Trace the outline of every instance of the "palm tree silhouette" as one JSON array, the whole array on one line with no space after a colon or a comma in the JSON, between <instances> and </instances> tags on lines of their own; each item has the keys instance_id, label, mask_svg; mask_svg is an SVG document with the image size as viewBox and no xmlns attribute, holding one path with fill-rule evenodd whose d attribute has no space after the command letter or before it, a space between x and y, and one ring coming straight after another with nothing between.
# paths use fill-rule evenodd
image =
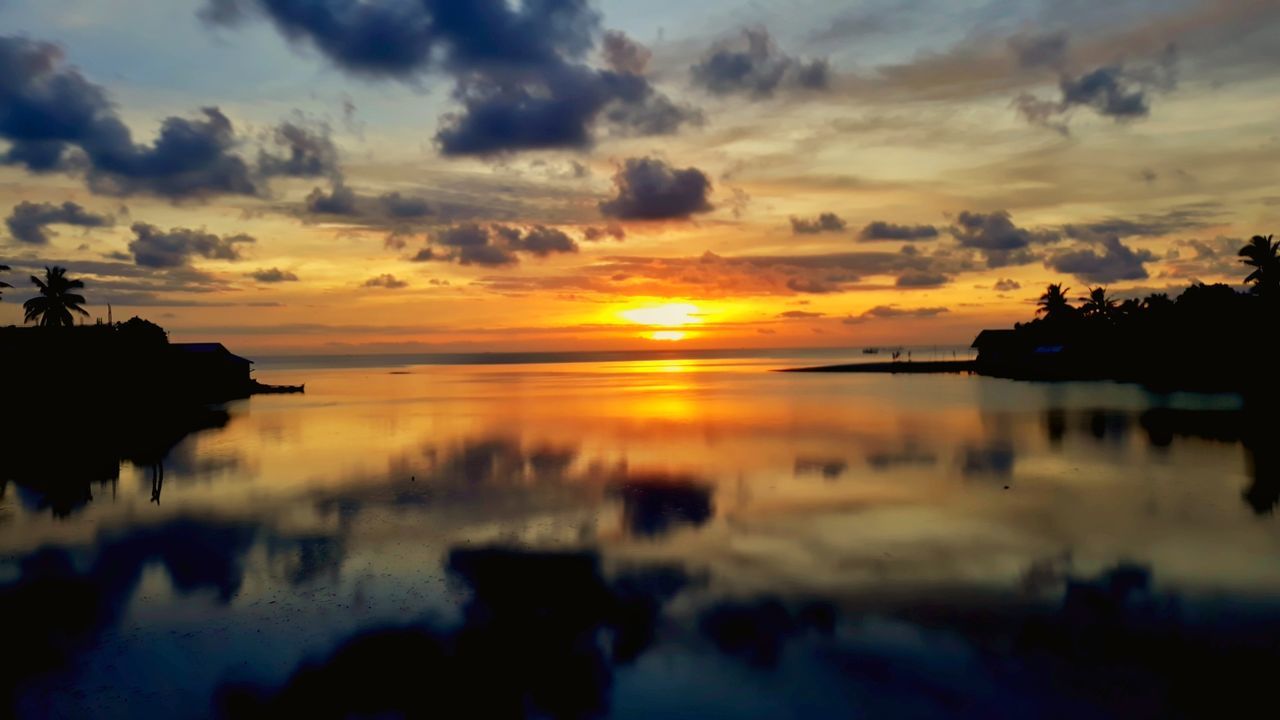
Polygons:
<instances>
[{"instance_id":1,"label":"palm tree silhouette","mask_svg":"<svg viewBox=\"0 0 1280 720\"><path fill-rule=\"evenodd\" d=\"M1081 298L1082 303L1081 312L1085 317L1096 318L1110 318L1114 316L1117 305L1115 300L1107 295L1105 287L1101 286L1089 289L1089 295Z\"/></svg>"},{"instance_id":2,"label":"palm tree silhouette","mask_svg":"<svg viewBox=\"0 0 1280 720\"><path fill-rule=\"evenodd\" d=\"M1261 294L1274 294L1280 287L1280 243L1275 243L1271 235L1265 237L1258 235L1251 237L1249 244L1239 250L1238 255L1243 258L1242 263L1255 269L1245 279L1246 284L1253 283L1255 292Z\"/></svg>"},{"instance_id":3,"label":"palm tree silhouette","mask_svg":"<svg viewBox=\"0 0 1280 720\"><path fill-rule=\"evenodd\" d=\"M85 287L81 280L71 280L67 278L65 268L56 266L45 268L45 281L31 275L31 280L39 289L40 295L24 302L25 317L24 322L38 321L39 326L74 326L74 321L72 315L73 311L85 316L90 314L81 307L86 301L83 296L70 291Z\"/></svg>"},{"instance_id":4,"label":"palm tree silhouette","mask_svg":"<svg viewBox=\"0 0 1280 720\"><path fill-rule=\"evenodd\" d=\"M6 265L0 264L0 272L10 271L10 267ZM13 286L3 281L0 281L0 288L10 288ZM0 293L0 301L3 297L3 293Z\"/></svg>"},{"instance_id":5,"label":"palm tree silhouette","mask_svg":"<svg viewBox=\"0 0 1280 720\"><path fill-rule=\"evenodd\" d=\"M1044 314L1047 321L1066 317L1074 311L1067 298L1068 288L1063 288L1061 284L1049 284L1045 293L1040 296L1037 303L1037 314Z\"/></svg>"}]
</instances>

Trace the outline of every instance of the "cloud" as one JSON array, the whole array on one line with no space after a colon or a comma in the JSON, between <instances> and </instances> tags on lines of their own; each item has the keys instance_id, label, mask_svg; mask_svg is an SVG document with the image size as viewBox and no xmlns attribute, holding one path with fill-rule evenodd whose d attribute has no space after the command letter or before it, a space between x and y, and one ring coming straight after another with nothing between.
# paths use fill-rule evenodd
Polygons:
<instances>
[{"instance_id":1,"label":"cloud","mask_svg":"<svg viewBox=\"0 0 1280 720\"><path fill-rule=\"evenodd\" d=\"M0 136L11 145L0 157L0 163L19 165L33 172L72 172L84 174L92 192L113 195L150 194L177 200L220 194L255 195L260 191L245 160L232 153L238 143L230 120L216 107L207 107L195 118L171 117L164 119L154 145L138 145L103 88L88 81L79 71L65 64L61 50L55 45L19 37L0 37Z\"/></svg>"},{"instance_id":2,"label":"cloud","mask_svg":"<svg viewBox=\"0 0 1280 720\"><path fill-rule=\"evenodd\" d=\"M397 191L389 192L374 196L360 194L350 187L339 176L327 191L317 186L303 200L302 212L307 215L342 217L368 224L399 230L435 215L435 208L424 198L405 195Z\"/></svg>"},{"instance_id":3,"label":"cloud","mask_svg":"<svg viewBox=\"0 0 1280 720\"><path fill-rule=\"evenodd\" d=\"M389 217L402 219L419 218L431 215L433 211L427 201L421 198L405 196L398 192L388 192L378 197L378 201L386 212Z\"/></svg>"},{"instance_id":4,"label":"cloud","mask_svg":"<svg viewBox=\"0 0 1280 720\"><path fill-rule=\"evenodd\" d=\"M557 253L573 253L578 251L578 244L562 231L557 229L540 226L534 226L521 237L516 231L508 240L513 249L527 252L538 257L545 257Z\"/></svg>"},{"instance_id":5,"label":"cloud","mask_svg":"<svg viewBox=\"0 0 1280 720\"><path fill-rule=\"evenodd\" d=\"M826 232L840 232L844 230L847 223L833 212L823 212L817 218L811 219L792 217L790 219L793 234L816 234Z\"/></svg>"},{"instance_id":6,"label":"cloud","mask_svg":"<svg viewBox=\"0 0 1280 720\"><path fill-rule=\"evenodd\" d=\"M826 59L806 61L786 55L778 49L765 29L747 29L735 40L719 42L691 70L691 77L694 84L716 95L745 94L757 98L770 98L780 87L812 90L826 90L830 84L830 71Z\"/></svg>"},{"instance_id":7,"label":"cloud","mask_svg":"<svg viewBox=\"0 0 1280 720\"><path fill-rule=\"evenodd\" d=\"M356 193L344 184L338 182L333 185L328 193L317 187L308 194L304 202L307 212L320 215L354 215L358 213L356 205Z\"/></svg>"},{"instance_id":8,"label":"cloud","mask_svg":"<svg viewBox=\"0 0 1280 720\"><path fill-rule=\"evenodd\" d=\"M810 319L824 317L826 313L795 310L782 312L777 315L778 318L793 319Z\"/></svg>"},{"instance_id":9,"label":"cloud","mask_svg":"<svg viewBox=\"0 0 1280 720\"><path fill-rule=\"evenodd\" d=\"M107 227L113 225L114 219L108 215L91 213L79 204L69 201L58 205L46 202L38 203L23 201L14 207L10 215L5 222L13 238L20 243L35 245L48 245L51 234L46 227L57 224L84 227Z\"/></svg>"},{"instance_id":10,"label":"cloud","mask_svg":"<svg viewBox=\"0 0 1280 720\"><path fill-rule=\"evenodd\" d=\"M397 279L394 275L388 274L382 274L371 278L362 283L361 287L370 288L400 289L408 287L408 282Z\"/></svg>"},{"instance_id":11,"label":"cloud","mask_svg":"<svg viewBox=\"0 0 1280 720\"><path fill-rule=\"evenodd\" d=\"M708 199L712 185L706 174L696 168L675 169L662 160L654 158L629 158L616 172L613 179L617 194L615 198L600 203L599 208L605 216L623 219L648 220L686 218L693 214L709 212L714 209Z\"/></svg>"},{"instance_id":12,"label":"cloud","mask_svg":"<svg viewBox=\"0 0 1280 720\"><path fill-rule=\"evenodd\" d=\"M220 237L203 231L184 228L174 228L166 232L153 225L137 222L130 227L136 238L129 243L128 248L138 266L153 268L174 268L188 265L193 256L220 260L235 261L241 259L241 246L255 243L256 239L244 234Z\"/></svg>"},{"instance_id":13,"label":"cloud","mask_svg":"<svg viewBox=\"0 0 1280 720\"><path fill-rule=\"evenodd\" d=\"M1050 127L1065 134L1067 130L1067 115L1076 108L1089 108L1099 115L1118 121L1127 121L1148 116L1150 112L1150 95L1154 92L1170 92L1176 85L1177 49L1170 44L1156 63L1137 67L1119 63L1102 66L1077 75L1062 73L1059 79L1060 99L1055 101L1042 99L1028 93L1021 94L1014 101L1014 106L1029 122Z\"/></svg>"},{"instance_id":14,"label":"cloud","mask_svg":"<svg viewBox=\"0 0 1280 720\"><path fill-rule=\"evenodd\" d=\"M429 239L430 244L410 259L415 262L440 261L489 267L498 267L518 264L521 253L542 258L555 254L576 253L579 249L577 243L562 230L539 225L525 228L503 225L482 225L474 223L464 223L436 231Z\"/></svg>"},{"instance_id":15,"label":"cloud","mask_svg":"<svg viewBox=\"0 0 1280 720\"><path fill-rule=\"evenodd\" d=\"M647 48L629 37L624 32L609 30L604 33L602 45L602 52L607 66L615 72L642 75L647 71L648 65L652 57L652 52Z\"/></svg>"},{"instance_id":16,"label":"cloud","mask_svg":"<svg viewBox=\"0 0 1280 720\"><path fill-rule=\"evenodd\" d=\"M261 283L269 283L294 282L299 281L299 277L294 273L290 271L285 271L274 267L269 269L260 269L249 273L249 277Z\"/></svg>"},{"instance_id":17,"label":"cloud","mask_svg":"<svg viewBox=\"0 0 1280 720\"><path fill-rule=\"evenodd\" d=\"M1116 281L1146 279L1149 275L1143 263L1155 260L1155 256L1149 251L1140 249L1136 251L1122 244L1118 237L1112 237L1101 242L1104 251L1100 254L1091 247L1060 251L1045 259L1045 266L1058 272L1071 274L1083 281L1091 283L1107 283Z\"/></svg>"},{"instance_id":18,"label":"cloud","mask_svg":"<svg viewBox=\"0 0 1280 720\"><path fill-rule=\"evenodd\" d=\"M905 273L896 279L895 285L900 288L919 288L936 287L944 285L950 282L950 277L942 273L916 270Z\"/></svg>"},{"instance_id":19,"label":"cloud","mask_svg":"<svg viewBox=\"0 0 1280 720\"><path fill-rule=\"evenodd\" d=\"M260 150L258 161L259 172L265 176L310 177L337 177L340 173L337 151L327 126L307 127L299 122L286 121L281 123L273 130L272 137L273 151Z\"/></svg>"},{"instance_id":20,"label":"cloud","mask_svg":"<svg viewBox=\"0 0 1280 720\"><path fill-rule=\"evenodd\" d=\"M586 55L594 47L601 17L585 0L541 0L516 4L498 0L424 0L378 3L350 0L215 0L207 4L200 16L210 24L233 25L253 16L266 16L287 39L312 46L338 67L357 76L415 81L426 72L443 72L455 80L453 95L462 110L444 115L434 139L444 155L491 155L526 150L589 147L594 141L595 126L602 119L623 134L651 135L675 132L684 122L698 122L698 111L678 105L656 90L643 74L645 52L632 41L614 35L606 36L605 59L612 67L596 68L586 64Z\"/></svg>"},{"instance_id":21,"label":"cloud","mask_svg":"<svg viewBox=\"0 0 1280 720\"><path fill-rule=\"evenodd\" d=\"M1111 236L1128 237L1159 237L1181 232L1203 228L1213 224L1219 214L1212 206L1198 205L1185 205L1163 213L1139 215L1133 218L1106 218L1086 223L1069 224L1062 228L1068 238L1086 240L1100 240Z\"/></svg>"},{"instance_id":22,"label":"cloud","mask_svg":"<svg viewBox=\"0 0 1280 720\"><path fill-rule=\"evenodd\" d=\"M1027 68L1047 67L1056 69L1062 67L1067 58L1069 35L1064 31L1046 33L1017 35L1009 39L1009 47L1014 53L1020 67Z\"/></svg>"},{"instance_id":23,"label":"cloud","mask_svg":"<svg viewBox=\"0 0 1280 720\"><path fill-rule=\"evenodd\" d=\"M891 241L908 241L931 240L936 239L939 234L938 230L930 225L899 225L882 221L873 221L863 228L859 236L860 242Z\"/></svg>"},{"instance_id":24,"label":"cloud","mask_svg":"<svg viewBox=\"0 0 1280 720\"><path fill-rule=\"evenodd\" d=\"M949 312L949 308L943 307L901 308L895 305L880 305L872 308L857 316L850 315L842 320L842 324L858 324L877 319L916 318L930 318Z\"/></svg>"},{"instance_id":25,"label":"cloud","mask_svg":"<svg viewBox=\"0 0 1280 720\"><path fill-rule=\"evenodd\" d=\"M625 229L620 225L615 223L602 227L596 227L592 226L586 227L583 231L583 240L590 242L597 242L609 238L619 241L625 240L626 236Z\"/></svg>"},{"instance_id":26,"label":"cloud","mask_svg":"<svg viewBox=\"0 0 1280 720\"><path fill-rule=\"evenodd\" d=\"M547 275L520 278L504 277L483 278L477 283L494 291L525 292L536 290L579 290L611 295L693 296L708 297L782 296L836 293L854 289L868 276L902 275L914 270L950 274L977 269L971 259L960 254L954 256L872 252L777 256L767 255L722 256L708 252L699 256L683 257L617 256L604 258L571 275Z\"/></svg>"},{"instance_id":27,"label":"cloud","mask_svg":"<svg viewBox=\"0 0 1280 720\"><path fill-rule=\"evenodd\" d=\"M952 234L962 247L978 250L986 257L988 267L995 268L1031 262L1035 256L1027 250L1033 244L1056 242L1060 238L1057 232L1045 230L1029 230L1017 227L1007 211L1000 210L985 214L966 211L960 213L951 229Z\"/></svg>"},{"instance_id":28,"label":"cloud","mask_svg":"<svg viewBox=\"0 0 1280 720\"><path fill-rule=\"evenodd\" d=\"M1003 292L1008 292L1018 290L1022 287L1020 283L1011 279L998 279L996 283L994 283L993 287L996 291Z\"/></svg>"},{"instance_id":29,"label":"cloud","mask_svg":"<svg viewBox=\"0 0 1280 720\"><path fill-rule=\"evenodd\" d=\"M1238 279L1244 275L1244 269L1237 251L1246 244L1242 239L1223 237L1208 240L1192 239L1176 240L1163 260L1164 276L1193 280L1214 276Z\"/></svg>"}]
</instances>

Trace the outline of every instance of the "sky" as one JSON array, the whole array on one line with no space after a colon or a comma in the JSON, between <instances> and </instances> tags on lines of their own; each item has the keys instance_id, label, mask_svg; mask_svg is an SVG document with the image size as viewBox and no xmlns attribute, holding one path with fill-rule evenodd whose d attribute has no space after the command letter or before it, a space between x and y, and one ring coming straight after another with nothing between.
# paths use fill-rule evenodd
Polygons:
<instances>
[{"instance_id":1,"label":"sky","mask_svg":"<svg viewBox=\"0 0 1280 720\"><path fill-rule=\"evenodd\" d=\"M607 0L0 0L0 264L8 265L0 324L20 324L32 273L55 263L83 281L92 318L143 316L166 327L175 341L217 340L246 353L320 353L796 347L967 343L978 330L1028 319L1045 284L1062 281L1076 295L1101 284L1120 297L1177 290L1194 281L1240 283L1244 276L1235 251L1252 235L1274 233L1280 219L1280 4L1272 0L991 0L622 2Z\"/></svg>"}]
</instances>

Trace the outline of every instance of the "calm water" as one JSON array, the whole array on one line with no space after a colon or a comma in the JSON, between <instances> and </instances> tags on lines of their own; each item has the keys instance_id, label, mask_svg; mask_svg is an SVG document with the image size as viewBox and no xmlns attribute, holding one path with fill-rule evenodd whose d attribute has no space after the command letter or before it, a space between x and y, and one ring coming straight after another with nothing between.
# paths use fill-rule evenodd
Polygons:
<instances>
[{"instance_id":1,"label":"calm water","mask_svg":"<svg viewBox=\"0 0 1280 720\"><path fill-rule=\"evenodd\" d=\"M266 382L308 384L305 396L262 396L211 412L174 431L161 465L125 460L71 473L53 458L40 476L0 468L0 621L6 642L0 698L19 715L32 717L383 716L690 717L1154 717L1216 715L1269 696L1280 654L1280 520L1271 513L1280 490L1274 446L1229 396L1158 395L1114 384L1035 384L957 376L796 375L765 372L789 361L731 357L547 364L324 367L267 363L258 372Z\"/></svg>"}]
</instances>

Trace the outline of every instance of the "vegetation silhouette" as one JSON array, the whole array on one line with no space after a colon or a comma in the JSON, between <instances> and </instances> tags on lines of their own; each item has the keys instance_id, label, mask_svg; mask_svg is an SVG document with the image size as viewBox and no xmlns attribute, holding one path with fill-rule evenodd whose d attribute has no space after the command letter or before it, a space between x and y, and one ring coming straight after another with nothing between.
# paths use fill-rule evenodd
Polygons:
<instances>
[{"instance_id":1,"label":"vegetation silhouette","mask_svg":"<svg viewBox=\"0 0 1280 720\"><path fill-rule=\"evenodd\" d=\"M1089 294L1081 299L1080 315L1086 318L1111 319L1116 316L1117 310L1117 302L1108 295L1106 287L1095 287L1089 289Z\"/></svg>"},{"instance_id":2,"label":"vegetation silhouette","mask_svg":"<svg viewBox=\"0 0 1280 720\"><path fill-rule=\"evenodd\" d=\"M1037 301L1037 314L1043 314L1046 319L1060 320L1072 314L1073 310L1067 297L1070 288L1065 288L1060 284L1050 284Z\"/></svg>"},{"instance_id":3,"label":"vegetation silhouette","mask_svg":"<svg viewBox=\"0 0 1280 720\"><path fill-rule=\"evenodd\" d=\"M1240 249L1239 256L1243 258L1244 264L1255 269L1245 279L1245 284L1252 284L1254 293L1274 296L1280 287L1280 243L1273 242L1273 235L1265 236L1258 235L1252 237L1248 245Z\"/></svg>"},{"instance_id":4,"label":"vegetation silhouette","mask_svg":"<svg viewBox=\"0 0 1280 720\"><path fill-rule=\"evenodd\" d=\"M970 368L982 374L1028 380L1077 380L1104 379L1139 382L1158 390L1180 389L1241 392L1266 405L1280 392L1280 379L1267 366L1271 339L1263 329L1273 326L1280 313L1280 246L1271 237L1256 236L1238 252L1244 265L1253 269L1244 280L1252 288L1243 293L1225 284L1193 283L1174 298L1163 292L1117 301L1105 286L1091 287L1078 306L1072 305L1062 284L1050 284L1037 300L1037 317L1010 330L984 330L973 343L979 355Z\"/></svg>"},{"instance_id":5,"label":"vegetation silhouette","mask_svg":"<svg viewBox=\"0 0 1280 720\"><path fill-rule=\"evenodd\" d=\"M0 280L0 289L7 288L12 288L13 286L6 282ZM6 272L10 271L10 267L6 265L0 264L0 272ZM3 299L3 293L0 293L0 301L4 300Z\"/></svg>"},{"instance_id":6,"label":"vegetation silhouette","mask_svg":"<svg viewBox=\"0 0 1280 720\"><path fill-rule=\"evenodd\" d=\"M88 318L89 314L82 306L87 303L85 297L72 291L85 288L81 280L67 278L65 268L59 266L45 267L45 280L31 275L31 281L39 290L39 295L26 301L23 306L25 313L24 322L35 322L44 327L72 327L75 323L72 311Z\"/></svg>"}]
</instances>

